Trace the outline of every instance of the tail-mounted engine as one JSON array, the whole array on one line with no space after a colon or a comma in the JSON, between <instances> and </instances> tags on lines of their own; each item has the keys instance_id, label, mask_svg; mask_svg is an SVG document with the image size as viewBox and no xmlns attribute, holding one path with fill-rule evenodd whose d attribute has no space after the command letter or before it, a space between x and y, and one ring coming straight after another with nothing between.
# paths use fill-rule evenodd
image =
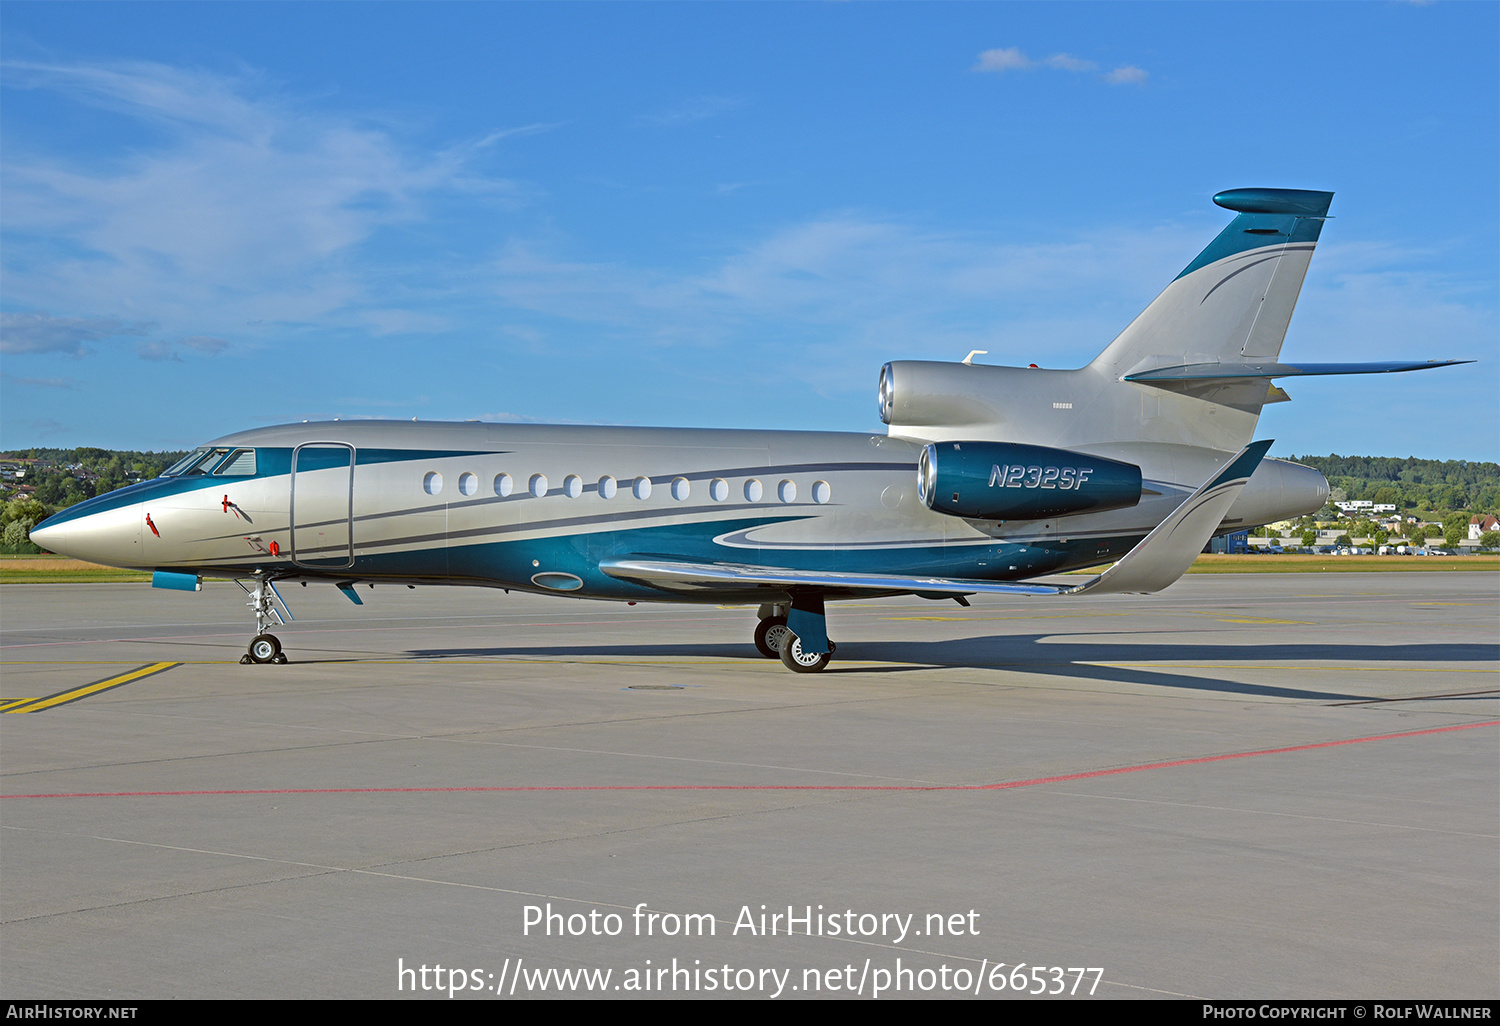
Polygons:
<instances>
[{"instance_id":1,"label":"tail-mounted engine","mask_svg":"<svg viewBox=\"0 0 1500 1026\"><path fill-rule=\"evenodd\" d=\"M1135 506L1141 497L1142 475L1139 466L1077 452L1030 445L996 442L944 441L926 445L918 460L918 495L934 511L971 519L998 520L1025 520L1104 511Z\"/></svg>"}]
</instances>

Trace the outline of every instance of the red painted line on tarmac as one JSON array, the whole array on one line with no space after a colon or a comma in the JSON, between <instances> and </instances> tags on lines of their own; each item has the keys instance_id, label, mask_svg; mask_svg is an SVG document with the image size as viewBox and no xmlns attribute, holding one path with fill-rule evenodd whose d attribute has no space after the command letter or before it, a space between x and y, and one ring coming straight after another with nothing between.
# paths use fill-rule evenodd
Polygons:
<instances>
[{"instance_id":1,"label":"red painted line on tarmac","mask_svg":"<svg viewBox=\"0 0 1500 1026\"><path fill-rule=\"evenodd\" d=\"M1277 748L1200 757L998 783L965 785L773 785L769 784L589 785L517 786L236 789L164 791L49 793L0 795L0 799L35 798L97 798L347 794L578 792L663 791L764 791L933 792L986 791L1012 789L1144 771L1320 749L1360 743L1408 738L1485 727L1500 726L1499 720Z\"/></svg>"}]
</instances>

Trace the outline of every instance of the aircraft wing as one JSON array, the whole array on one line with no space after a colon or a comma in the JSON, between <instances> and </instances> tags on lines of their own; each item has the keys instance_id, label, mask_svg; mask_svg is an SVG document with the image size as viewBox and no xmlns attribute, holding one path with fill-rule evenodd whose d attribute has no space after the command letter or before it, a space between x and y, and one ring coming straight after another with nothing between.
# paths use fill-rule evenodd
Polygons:
<instances>
[{"instance_id":1,"label":"aircraft wing","mask_svg":"<svg viewBox=\"0 0 1500 1026\"><path fill-rule=\"evenodd\" d=\"M870 593L941 595L995 594L1044 595L1144 593L1159 591L1179 578L1202 550L1273 442L1267 439L1247 446L1110 569L1080 585L1066 585L793 569L726 563L700 563L654 558L626 558L601 560L600 569L609 576L677 592L745 591L758 588L779 589L799 587Z\"/></svg>"},{"instance_id":2,"label":"aircraft wing","mask_svg":"<svg viewBox=\"0 0 1500 1026\"><path fill-rule=\"evenodd\" d=\"M1065 589L1050 585L996 582L950 578L809 570L784 569L730 563L695 563L667 560L639 559L613 559L600 562L601 571L611 576L681 592L734 590L741 591L758 587L777 588L806 587L899 594L919 593L952 594L994 593L1040 595L1054 595Z\"/></svg>"}]
</instances>

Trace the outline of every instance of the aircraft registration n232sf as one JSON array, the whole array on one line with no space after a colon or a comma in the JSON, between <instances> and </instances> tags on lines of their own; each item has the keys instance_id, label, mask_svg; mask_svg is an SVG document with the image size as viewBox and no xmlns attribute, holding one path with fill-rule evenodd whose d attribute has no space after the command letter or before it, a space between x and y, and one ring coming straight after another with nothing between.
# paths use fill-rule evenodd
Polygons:
<instances>
[{"instance_id":1,"label":"aircraft registration n232sf","mask_svg":"<svg viewBox=\"0 0 1500 1026\"><path fill-rule=\"evenodd\" d=\"M920 361L887 362L879 374L879 408L885 434L387 422L304 423L231 434L197 449L159 477L74 505L31 532L39 546L96 563L153 571L155 586L197 590L204 575L237 579L250 597L257 629L243 662L285 662L279 640L268 630L292 618L275 585L292 580L332 582L357 604L356 584L473 585L610 600L753 604L759 607L756 647L796 672L821 671L835 648L826 631L825 602L896 594L958 600L974 594L1073 595L1158 591L1178 579L1214 534L1244 529L1319 509L1329 497L1327 481L1313 469L1264 457L1271 441L1251 441L1263 405L1288 399L1272 378L1405 371L1462 361L1342 364L1279 362L1284 335L1333 195L1327 192L1257 188L1224 191L1213 198L1235 218L1096 359L1078 370L1053 370ZM1113 567L1079 585L1034 582L1032 578L1107 563Z\"/></svg>"}]
</instances>

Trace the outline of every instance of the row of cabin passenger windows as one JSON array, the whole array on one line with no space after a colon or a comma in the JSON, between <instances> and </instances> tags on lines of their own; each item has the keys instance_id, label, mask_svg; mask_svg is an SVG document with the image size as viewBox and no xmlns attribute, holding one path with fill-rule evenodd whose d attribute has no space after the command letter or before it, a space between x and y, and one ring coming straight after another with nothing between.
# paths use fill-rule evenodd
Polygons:
<instances>
[{"instance_id":1,"label":"row of cabin passenger windows","mask_svg":"<svg viewBox=\"0 0 1500 1026\"><path fill-rule=\"evenodd\" d=\"M627 482L621 482L607 475L600 478L597 484L597 493L604 499L613 499L623 486L638 500L648 499L654 489L650 477L642 476ZM462 496L469 497L478 494L480 483L476 474L465 472L458 477L457 490ZM708 495L713 501L722 502L729 500L731 487L726 479L714 478L708 484ZM517 483L509 474L502 473L495 476L492 485L494 495L508 497L515 491ZM775 487L775 498L783 503L794 503L798 492L796 482L784 478ZM741 490L746 502L760 502L765 496L765 489L760 480L752 478L745 481ZM567 475L563 481L560 492L568 498L579 498L585 490L584 481L577 475ZM526 492L537 498L547 496L550 482L544 474L533 474L526 484ZM691 484L686 477L676 477L670 482L669 490L673 500L684 501L691 496ZM438 496L445 486L442 474L432 470L423 477L423 489L429 495ZM824 504L831 500L831 487L826 481L818 480L811 486L811 498L815 503Z\"/></svg>"}]
</instances>

